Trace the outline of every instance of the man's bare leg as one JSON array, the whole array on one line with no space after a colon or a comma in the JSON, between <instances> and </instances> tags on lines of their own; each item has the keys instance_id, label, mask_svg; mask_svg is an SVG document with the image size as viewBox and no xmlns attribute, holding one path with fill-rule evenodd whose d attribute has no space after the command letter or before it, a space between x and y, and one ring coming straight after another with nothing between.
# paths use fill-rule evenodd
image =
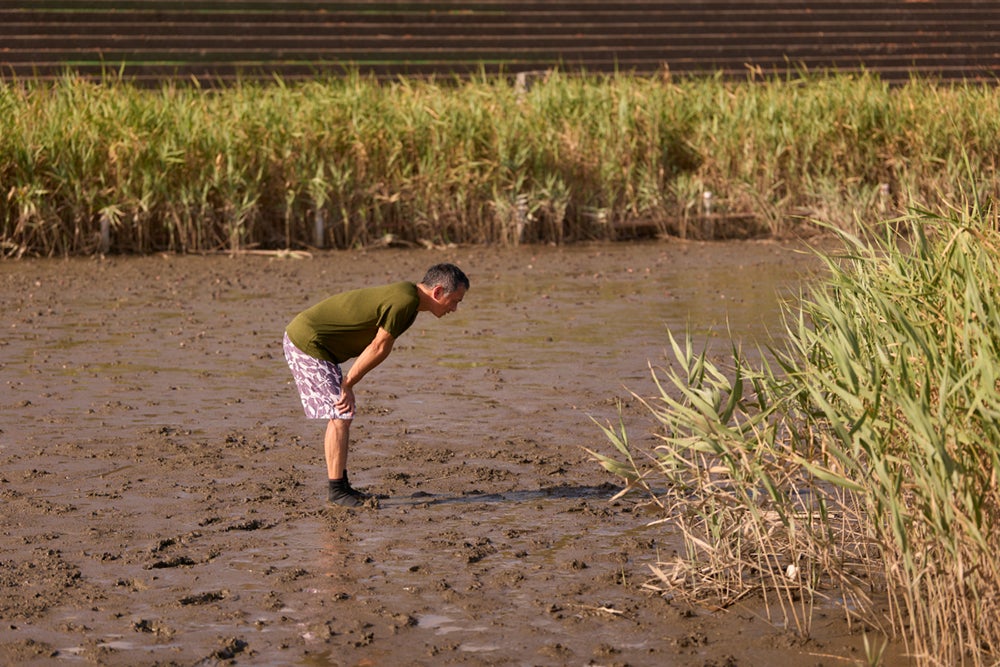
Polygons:
<instances>
[{"instance_id":1,"label":"man's bare leg","mask_svg":"<svg viewBox=\"0 0 1000 667\"><path fill-rule=\"evenodd\" d=\"M331 419L328 424L324 440L324 445L329 481L328 502L337 505L355 507L362 505L368 496L352 488L349 482L346 469L351 420Z\"/></svg>"},{"instance_id":2,"label":"man's bare leg","mask_svg":"<svg viewBox=\"0 0 1000 667\"><path fill-rule=\"evenodd\" d=\"M333 480L343 479L346 467L348 451L350 426L352 420L346 419L330 419L326 430L324 442L325 457L328 471L328 479Z\"/></svg>"}]
</instances>

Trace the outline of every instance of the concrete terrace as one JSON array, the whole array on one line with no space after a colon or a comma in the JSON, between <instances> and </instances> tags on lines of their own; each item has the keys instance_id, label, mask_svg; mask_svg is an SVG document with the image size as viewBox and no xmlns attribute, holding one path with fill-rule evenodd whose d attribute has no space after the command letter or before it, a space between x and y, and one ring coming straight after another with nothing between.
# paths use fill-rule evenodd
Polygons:
<instances>
[{"instance_id":1,"label":"concrete terrace","mask_svg":"<svg viewBox=\"0 0 1000 667\"><path fill-rule=\"evenodd\" d=\"M914 74L948 80L993 81L1000 70L1000 3L995 0L756 0L575 1L491 0L456 2L445 0L409 0L360 2L229 0L33 0L20 2L0 1L0 78L50 78L71 70L87 77L123 70L125 77L142 83L177 78L213 85L241 79L281 77L289 81L321 76L337 76L353 70L382 77L536 72L556 67L566 71L696 74L720 72L727 76L771 75L802 70L873 71L888 80L902 81Z\"/></svg>"}]
</instances>

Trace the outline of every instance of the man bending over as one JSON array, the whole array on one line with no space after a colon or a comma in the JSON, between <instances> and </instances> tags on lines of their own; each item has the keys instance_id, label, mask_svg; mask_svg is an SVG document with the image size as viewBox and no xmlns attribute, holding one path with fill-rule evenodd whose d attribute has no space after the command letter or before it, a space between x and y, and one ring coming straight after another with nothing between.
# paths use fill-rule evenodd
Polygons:
<instances>
[{"instance_id":1,"label":"man bending over","mask_svg":"<svg viewBox=\"0 0 1000 667\"><path fill-rule=\"evenodd\" d=\"M400 282L382 286L368 287L333 295L298 314L286 328L283 343L284 353L296 383L306 416L312 419L327 419L324 447L329 483L328 503L352 507L362 505L367 496L350 486L346 469L350 426L355 413L355 387L365 375L388 357L396 339L411 326L419 312L430 312L439 318L456 310L470 286L467 276L454 264L437 264L428 270L420 283ZM341 373L340 365L351 359L356 359L345 376Z\"/></svg>"}]
</instances>

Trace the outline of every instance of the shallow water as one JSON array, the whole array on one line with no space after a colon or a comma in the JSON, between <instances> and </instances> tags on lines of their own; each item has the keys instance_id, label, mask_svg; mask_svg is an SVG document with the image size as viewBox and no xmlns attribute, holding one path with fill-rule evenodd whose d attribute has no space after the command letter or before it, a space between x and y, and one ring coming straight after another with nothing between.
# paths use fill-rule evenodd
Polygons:
<instances>
[{"instance_id":1,"label":"shallow water","mask_svg":"<svg viewBox=\"0 0 1000 667\"><path fill-rule=\"evenodd\" d=\"M507 249L474 248L328 253L306 260L260 257L149 257L0 263L3 338L0 354L3 382L0 461L5 512L0 550L0 662L49 665L52 660L132 665L236 659L247 664L702 664L735 656L739 664L799 664L818 655L856 655L860 641L824 611L824 644L791 644L754 609L722 615L690 612L642 587L651 565L679 546L668 527L649 528L653 515L629 502L608 503L618 482L589 459L582 447L609 450L592 419L617 421L620 401L634 441L646 439L651 424L630 396L654 391L648 365L664 363L668 330L724 355L732 339L750 350L780 327L780 298L794 296L818 263L799 247L769 242L711 243L658 242ZM424 313L361 387L350 462L352 481L382 496L380 511L342 512L323 508L322 425L304 420L280 350L281 329L294 314L332 291L419 276L437 261L456 261L474 282L459 311L439 321Z\"/></svg>"}]
</instances>

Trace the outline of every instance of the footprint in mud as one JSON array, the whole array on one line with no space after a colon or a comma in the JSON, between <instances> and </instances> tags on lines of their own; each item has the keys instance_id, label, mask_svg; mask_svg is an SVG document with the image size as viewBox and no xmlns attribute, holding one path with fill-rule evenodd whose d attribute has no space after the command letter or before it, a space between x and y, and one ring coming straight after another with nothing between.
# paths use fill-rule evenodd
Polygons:
<instances>
[{"instance_id":1,"label":"footprint in mud","mask_svg":"<svg viewBox=\"0 0 1000 667\"><path fill-rule=\"evenodd\" d=\"M170 558L156 561L146 566L146 569L161 569L178 567L191 566L197 564L194 560L186 556L177 556Z\"/></svg>"},{"instance_id":2,"label":"footprint in mud","mask_svg":"<svg viewBox=\"0 0 1000 667\"><path fill-rule=\"evenodd\" d=\"M258 519L253 519L238 523L225 528L225 532L234 531L252 531L270 528L274 524L268 524Z\"/></svg>"},{"instance_id":3,"label":"footprint in mud","mask_svg":"<svg viewBox=\"0 0 1000 667\"><path fill-rule=\"evenodd\" d=\"M488 537L480 537L473 541L465 541L460 552L467 560L469 564L476 563L493 554L499 550L497 548Z\"/></svg>"},{"instance_id":4,"label":"footprint in mud","mask_svg":"<svg viewBox=\"0 0 1000 667\"><path fill-rule=\"evenodd\" d=\"M186 596L180 599L179 602L182 606L206 604L223 600L229 597L229 591L224 590L212 591Z\"/></svg>"}]
</instances>

